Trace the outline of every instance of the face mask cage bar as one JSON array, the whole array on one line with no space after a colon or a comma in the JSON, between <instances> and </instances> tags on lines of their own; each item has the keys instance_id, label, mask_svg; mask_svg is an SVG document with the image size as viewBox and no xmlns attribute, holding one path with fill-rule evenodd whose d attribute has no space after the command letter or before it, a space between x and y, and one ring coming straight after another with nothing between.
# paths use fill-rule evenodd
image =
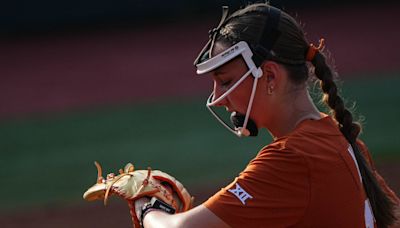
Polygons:
<instances>
[{"instance_id":1,"label":"face mask cage bar","mask_svg":"<svg viewBox=\"0 0 400 228\"><path fill-rule=\"evenodd\" d=\"M214 93L211 94L207 101L207 107L212 114L216 117L218 121L230 131L240 137L250 135L250 131L246 129L252 107L253 101L255 94L258 80L263 74L260 66L263 61L275 55L272 50L273 45L279 37L280 33L277 29L281 11L270 6L268 9L268 23L266 23L261 40L262 42L254 47L261 52L254 55L248 43L244 41L241 41L233 45L221 53L211 58L211 52L213 48L216 36L219 32L222 26L228 18L228 7L223 7L223 14L220 22L218 26L210 31L210 39L204 47L195 61L194 64L197 68L197 74L206 74L218 68L237 57L241 55L247 66L248 70L234 85L218 98L214 98ZM249 100L246 113L242 127L237 127L233 128L223 121L211 107L226 98L242 81L244 81L251 73L254 79L253 86Z\"/></svg>"},{"instance_id":2,"label":"face mask cage bar","mask_svg":"<svg viewBox=\"0 0 400 228\"><path fill-rule=\"evenodd\" d=\"M211 58L200 63L196 64L197 70L197 74L205 74L210 72L218 68L233 59L241 55L247 66L251 71L254 77L258 78L262 76L262 71L258 66L257 68L252 58L253 54L248 44L244 41L241 41L219 54Z\"/></svg>"},{"instance_id":3,"label":"face mask cage bar","mask_svg":"<svg viewBox=\"0 0 400 228\"><path fill-rule=\"evenodd\" d=\"M194 62L195 67L196 66L202 62L203 62L208 59L211 58L211 51L214 45L214 43L217 33L219 33L220 30L223 24L224 24L228 17L229 12L229 8L227 6L223 6L222 9L222 16L220 21L217 27L209 31L209 40L205 46L203 48L198 56Z\"/></svg>"},{"instance_id":4,"label":"face mask cage bar","mask_svg":"<svg viewBox=\"0 0 400 228\"><path fill-rule=\"evenodd\" d=\"M214 98L214 93L212 93L207 101L207 107L217 120L230 131L239 137L251 135L249 131L250 130L246 129L250 114L258 80L262 75L263 73L260 67L256 67L252 59L253 54L249 46L245 41L241 41L219 54L214 57L196 65L198 74L204 74L212 71L223 65L236 57L241 56L246 64L248 69L248 71L230 88L223 94L219 98ZM243 125L234 129L224 122L212 108L215 105L220 102L224 99L246 79L251 74L254 78L252 91L249 100L245 117Z\"/></svg>"}]
</instances>

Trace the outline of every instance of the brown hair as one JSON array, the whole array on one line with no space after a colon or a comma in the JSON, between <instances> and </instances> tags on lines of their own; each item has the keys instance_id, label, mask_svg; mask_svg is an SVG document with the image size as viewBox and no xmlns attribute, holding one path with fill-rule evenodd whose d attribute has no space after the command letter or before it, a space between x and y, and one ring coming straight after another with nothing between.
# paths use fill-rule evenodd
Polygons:
<instances>
[{"instance_id":1,"label":"brown hair","mask_svg":"<svg viewBox=\"0 0 400 228\"><path fill-rule=\"evenodd\" d=\"M378 227L387 227L394 223L395 219L393 208L394 204L383 191L377 181L363 155L358 147L356 142L361 129L361 125L353 120L352 114L345 106L343 100L338 94L336 83L334 81L334 72L327 63L325 56L322 52L318 51L311 62L314 67L314 72L316 76L320 81L320 85L324 94L323 99L325 103L331 110L333 116L338 123L338 127L353 149L362 178L363 185L368 198L369 198L376 221ZM309 70L306 61L306 55L309 48L309 44L300 25L289 15L281 10L278 27L280 34L272 48L273 56L268 59L281 63L286 68L293 83L298 84L304 83L308 80L309 74ZM256 56L258 54L254 46L260 43L262 31L265 26L269 21L271 9L278 10L267 3L248 4L248 6L233 13L224 23L215 38L215 42L221 42L229 46L239 41L247 41Z\"/></svg>"}]
</instances>

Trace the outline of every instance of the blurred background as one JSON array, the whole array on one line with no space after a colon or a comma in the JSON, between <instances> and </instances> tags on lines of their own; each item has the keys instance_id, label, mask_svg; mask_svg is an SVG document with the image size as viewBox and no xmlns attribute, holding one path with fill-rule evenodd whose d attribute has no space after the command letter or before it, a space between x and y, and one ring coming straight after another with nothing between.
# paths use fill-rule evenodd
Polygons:
<instances>
[{"instance_id":1,"label":"blurred background","mask_svg":"<svg viewBox=\"0 0 400 228\"><path fill-rule=\"evenodd\" d=\"M185 184L198 204L232 180L271 138L265 131L262 136L240 140L224 129L206 110L205 101L212 87L211 79L196 76L192 62L208 39L208 31L219 22L222 5L229 5L234 10L250 1L166 1L123 0L119 1L93 0L2 1L0 10L0 176L2 181L0 191L0 227L130 227L130 218L127 207L121 200L113 199L106 208L101 202L87 203L82 200L82 193L96 181L95 159L102 164L104 172L115 172L130 161L139 169L145 169L149 166L169 173ZM271 4L286 10L302 23L310 41L317 44L319 37L324 37L339 75L342 93L358 117L363 119L364 129L362 136L373 154L379 171L396 192L400 194L400 139L399 135L400 95L398 88L400 81L400 59L398 43L400 32L398 28L400 4L393 1L320 1L273 0ZM315 99L319 99L318 86L313 87Z\"/></svg>"}]
</instances>

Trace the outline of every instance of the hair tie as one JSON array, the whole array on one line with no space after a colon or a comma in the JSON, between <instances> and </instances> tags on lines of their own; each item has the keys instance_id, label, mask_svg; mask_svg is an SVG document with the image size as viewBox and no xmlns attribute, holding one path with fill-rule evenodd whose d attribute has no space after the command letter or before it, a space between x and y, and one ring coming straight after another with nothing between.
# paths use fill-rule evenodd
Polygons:
<instances>
[{"instance_id":1,"label":"hair tie","mask_svg":"<svg viewBox=\"0 0 400 228\"><path fill-rule=\"evenodd\" d=\"M312 61L314 58L317 52L322 50L325 46L325 42L324 38L322 38L319 40L319 44L318 47L315 47L314 44L311 43L308 49L306 57L306 61Z\"/></svg>"}]
</instances>

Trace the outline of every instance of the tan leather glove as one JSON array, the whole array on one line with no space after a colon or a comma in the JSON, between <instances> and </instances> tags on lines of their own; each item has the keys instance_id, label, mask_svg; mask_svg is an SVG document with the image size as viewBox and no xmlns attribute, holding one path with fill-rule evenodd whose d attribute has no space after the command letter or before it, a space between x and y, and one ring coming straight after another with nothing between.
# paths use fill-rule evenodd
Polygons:
<instances>
[{"instance_id":1,"label":"tan leather glove","mask_svg":"<svg viewBox=\"0 0 400 228\"><path fill-rule=\"evenodd\" d=\"M120 169L118 176L112 173L108 174L105 179L102 175L102 170L99 163L95 162L98 172L97 183L91 187L84 193L83 198L89 201L98 200L104 200L104 204L106 205L109 195L116 195L126 200L130 208L130 211L134 228L140 227L141 220L140 222L135 209L135 201L141 198L146 197L150 198L155 197L169 205L178 213L186 211L192 208L193 199L183 185L173 177L168 174L158 170L151 170L151 167L147 170L134 170L134 166L130 163L125 166L124 170Z\"/></svg>"}]
</instances>

